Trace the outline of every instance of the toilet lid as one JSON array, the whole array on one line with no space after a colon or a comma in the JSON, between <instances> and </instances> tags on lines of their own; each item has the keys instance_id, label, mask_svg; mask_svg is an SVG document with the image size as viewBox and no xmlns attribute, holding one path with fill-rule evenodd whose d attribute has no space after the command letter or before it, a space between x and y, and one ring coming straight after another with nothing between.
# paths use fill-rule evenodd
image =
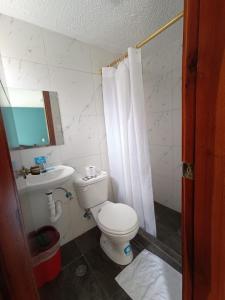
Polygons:
<instances>
[{"instance_id":1,"label":"toilet lid","mask_svg":"<svg viewBox=\"0 0 225 300\"><path fill-rule=\"evenodd\" d=\"M138 225L138 220L137 215L134 209L127 205L120 203L111 203L102 207L102 208L98 214L98 220L100 227L101 227L107 231L112 233L123 234L130 232Z\"/></svg>"}]
</instances>

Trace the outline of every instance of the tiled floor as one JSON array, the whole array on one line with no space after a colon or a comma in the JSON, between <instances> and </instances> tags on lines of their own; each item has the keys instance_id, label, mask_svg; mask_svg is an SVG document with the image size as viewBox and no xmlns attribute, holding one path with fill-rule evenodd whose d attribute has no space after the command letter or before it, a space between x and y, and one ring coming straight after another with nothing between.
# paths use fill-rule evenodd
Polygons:
<instances>
[{"instance_id":1,"label":"tiled floor","mask_svg":"<svg viewBox=\"0 0 225 300\"><path fill-rule=\"evenodd\" d=\"M115 300L126 300L130 298L120 287L114 279L119 272L124 268L114 263L104 254L99 245L100 232L97 227L96 227L83 235L70 242L62 247L62 258L63 268L61 274L55 280L41 288L40 291L41 300ZM176 269L180 271L181 268L179 258L174 251L169 251L165 245L141 231L132 242L133 250L135 256L145 248L162 258ZM77 267L81 265L86 265L87 271L85 275L80 277L77 273Z\"/></svg>"},{"instance_id":2,"label":"tiled floor","mask_svg":"<svg viewBox=\"0 0 225 300\"><path fill-rule=\"evenodd\" d=\"M181 255L181 214L156 202L155 203L156 224L157 228L157 239L158 239L163 243L172 249L180 255Z\"/></svg>"}]
</instances>

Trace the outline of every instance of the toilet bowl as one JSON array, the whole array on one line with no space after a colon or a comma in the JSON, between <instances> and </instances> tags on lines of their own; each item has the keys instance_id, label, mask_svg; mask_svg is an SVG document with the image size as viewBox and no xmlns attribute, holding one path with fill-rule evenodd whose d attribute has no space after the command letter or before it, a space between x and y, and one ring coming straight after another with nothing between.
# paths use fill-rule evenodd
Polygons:
<instances>
[{"instance_id":1,"label":"toilet bowl","mask_svg":"<svg viewBox=\"0 0 225 300\"><path fill-rule=\"evenodd\" d=\"M132 208L127 205L119 203L114 203L107 201L106 202L95 207L90 209L91 212L98 226L102 233L100 240L101 247L106 254L110 258L115 262L121 265L127 265L132 261L133 257L133 253L132 248L130 244L130 240L134 238L138 231L139 226L136 212Z\"/></svg>"},{"instance_id":2,"label":"toilet bowl","mask_svg":"<svg viewBox=\"0 0 225 300\"><path fill-rule=\"evenodd\" d=\"M118 264L123 265L129 264L133 258L133 253L130 241L134 238L137 233L139 228L137 215L134 209L125 204L119 203L114 203L107 200L108 196L108 192L107 173L102 171L98 175L97 177L89 179L80 177L75 179L75 184L78 195L78 200L81 207L91 212L91 214L95 220L98 227L101 231L100 246L109 258Z\"/></svg>"}]
</instances>

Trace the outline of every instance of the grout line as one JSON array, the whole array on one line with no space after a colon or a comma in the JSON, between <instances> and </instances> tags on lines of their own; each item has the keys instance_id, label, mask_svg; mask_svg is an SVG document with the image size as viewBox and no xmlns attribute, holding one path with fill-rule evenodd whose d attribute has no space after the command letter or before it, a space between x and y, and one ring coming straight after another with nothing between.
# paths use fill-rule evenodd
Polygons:
<instances>
[{"instance_id":1,"label":"grout line","mask_svg":"<svg viewBox=\"0 0 225 300\"><path fill-rule=\"evenodd\" d=\"M141 232L141 233L138 234L148 243L148 246L153 246L159 250L174 262L175 262L177 266L182 267L181 263L178 261L179 258L180 261L182 257L174 250L166 245L156 238L154 238L153 242L152 240L144 235L146 234ZM172 254L168 253L171 252L178 258L177 260ZM169 252L166 251L167 250L163 248L168 248L169 251ZM140 242L142 245L142 246L146 247L145 246L144 244ZM163 245L160 245L161 244Z\"/></svg>"},{"instance_id":2,"label":"grout line","mask_svg":"<svg viewBox=\"0 0 225 300\"><path fill-rule=\"evenodd\" d=\"M38 62L32 60L21 58L14 57L12 56L8 56L2 55L2 58L6 59L17 60L17 61L31 63L44 66L46 67L50 67L59 68L66 70L75 71L82 73L93 75L95 75L102 76L99 73L91 71L87 71L73 68L57 65L52 64L48 63L44 63Z\"/></svg>"}]
</instances>

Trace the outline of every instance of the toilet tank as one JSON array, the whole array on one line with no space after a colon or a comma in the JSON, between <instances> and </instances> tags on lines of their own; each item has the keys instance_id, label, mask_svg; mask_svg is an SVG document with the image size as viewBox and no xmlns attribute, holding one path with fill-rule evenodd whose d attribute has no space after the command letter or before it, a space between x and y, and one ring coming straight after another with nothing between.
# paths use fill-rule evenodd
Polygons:
<instances>
[{"instance_id":1,"label":"toilet tank","mask_svg":"<svg viewBox=\"0 0 225 300\"><path fill-rule=\"evenodd\" d=\"M87 209L94 207L108 200L108 177L106 172L102 171L96 177L89 179L88 179L84 177L83 178L78 176L75 178L75 187L78 195L78 199L79 203L82 208Z\"/></svg>"}]
</instances>

